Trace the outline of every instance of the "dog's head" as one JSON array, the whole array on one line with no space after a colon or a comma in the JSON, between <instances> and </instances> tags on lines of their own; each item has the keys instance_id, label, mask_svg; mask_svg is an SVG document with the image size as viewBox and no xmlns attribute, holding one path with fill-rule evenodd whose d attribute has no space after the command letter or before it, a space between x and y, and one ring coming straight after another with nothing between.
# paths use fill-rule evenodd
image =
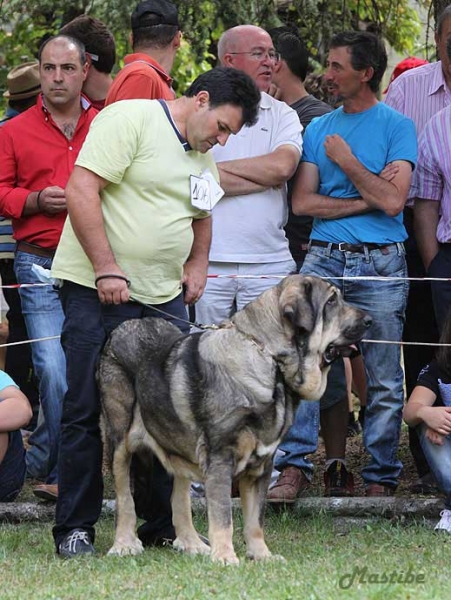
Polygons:
<instances>
[{"instance_id":1,"label":"dog's head","mask_svg":"<svg viewBox=\"0 0 451 600\"><path fill-rule=\"evenodd\" d=\"M355 344L360 341L372 322L371 317L362 311L344 302L340 292L335 286L317 277L293 275L286 278L279 283L279 299L278 306L287 344L285 351L281 349L279 356L283 373L287 384L304 399L313 400L320 398L324 393L327 381L327 375L331 363L340 356L349 356Z\"/></svg>"}]
</instances>

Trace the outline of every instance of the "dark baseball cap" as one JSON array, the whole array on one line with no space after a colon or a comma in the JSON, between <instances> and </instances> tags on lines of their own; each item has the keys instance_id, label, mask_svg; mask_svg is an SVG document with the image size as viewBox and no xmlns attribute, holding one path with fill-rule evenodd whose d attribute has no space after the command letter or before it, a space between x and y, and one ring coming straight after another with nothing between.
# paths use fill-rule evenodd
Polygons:
<instances>
[{"instance_id":1,"label":"dark baseball cap","mask_svg":"<svg viewBox=\"0 0 451 600\"><path fill-rule=\"evenodd\" d=\"M138 4L131 16L131 26L133 30L141 27L165 24L179 26L177 6L166 0L146 0Z\"/></svg>"}]
</instances>

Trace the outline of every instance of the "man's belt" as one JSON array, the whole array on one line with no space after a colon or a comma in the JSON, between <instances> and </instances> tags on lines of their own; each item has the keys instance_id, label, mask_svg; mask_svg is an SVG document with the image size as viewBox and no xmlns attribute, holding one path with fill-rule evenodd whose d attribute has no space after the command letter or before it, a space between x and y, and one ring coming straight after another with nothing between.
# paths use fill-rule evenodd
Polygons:
<instances>
[{"instance_id":1,"label":"man's belt","mask_svg":"<svg viewBox=\"0 0 451 600\"><path fill-rule=\"evenodd\" d=\"M373 243L359 244L354 244L346 243L342 242L337 244L319 240L310 240L310 246L314 246L328 248L330 247L331 250L338 250L342 252L361 253L368 252L374 250L383 250L396 244L384 244L382 245Z\"/></svg>"},{"instance_id":2,"label":"man's belt","mask_svg":"<svg viewBox=\"0 0 451 600\"><path fill-rule=\"evenodd\" d=\"M46 258L53 258L55 254L55 250L49 249L51 248L46 248L33 244L23 241L19 241L16 245L16 251L20 251L24 252L41 257Z\"/></svg>"}]
</instances>

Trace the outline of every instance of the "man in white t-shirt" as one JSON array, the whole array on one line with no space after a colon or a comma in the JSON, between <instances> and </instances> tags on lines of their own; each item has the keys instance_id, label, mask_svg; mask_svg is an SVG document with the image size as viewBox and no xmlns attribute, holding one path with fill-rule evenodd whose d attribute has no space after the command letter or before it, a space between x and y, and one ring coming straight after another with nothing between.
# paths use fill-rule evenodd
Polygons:
<instances>
[{"instance_id":1,"label":"man in white t-shirt","mask_svg":"<svg viewBox=\"0 0 451 600\"><path fill-rule=\"evenodd\" d=\"M261 28L250 25L241 25L225 31L218 43L218 55L222 66L241 69L254 80L261 92L258 122L253 127L243 127L239 134L228 140L225 146L213 150L225 195L213 209L213 233L209 261L209 274L227 277L209 278L203 296L196 305L196 318L203 323L218 323L246 305L264 291L278 282L277 276L286 275L295 271L295 264L291 256L284 230L288 214L286 195L286 182L296 171L302 152L302 127L295 111L266 93L271 83L274 66L279 58L269 34ZM237 275L251 278L232 278Z\"/></svg>"}]
</instances>

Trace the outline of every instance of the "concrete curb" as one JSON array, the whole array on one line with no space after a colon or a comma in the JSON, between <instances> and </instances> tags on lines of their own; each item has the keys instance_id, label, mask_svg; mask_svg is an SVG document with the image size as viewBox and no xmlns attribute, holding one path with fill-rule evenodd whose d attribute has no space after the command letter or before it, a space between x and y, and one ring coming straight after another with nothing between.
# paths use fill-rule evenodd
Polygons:
<instances>
[{"instance_id":1,"label":"concrete curb","mask_svg":"<svg viewBox=\"0 0 451 600\"><path fill-rule=\"evenodd\" d=\"M333 498L314 497L298 499L293 505L268 505L268 509L279 510L285 508L306 516L322 514L334 517L354 519L394 518L405 519L437 519L440 512L444 507L442 498L413 499L397 497L389 498ZM54 520L55 505L44 502L34 503L0 503L0 523L45 522ZM115 500L103 500L102 516L114 516ZM206 512L205 498L192 499L193 512ZM233 503L234 508L239 508L239 500L234 498Z\"/></svg>"}]
</instances>

